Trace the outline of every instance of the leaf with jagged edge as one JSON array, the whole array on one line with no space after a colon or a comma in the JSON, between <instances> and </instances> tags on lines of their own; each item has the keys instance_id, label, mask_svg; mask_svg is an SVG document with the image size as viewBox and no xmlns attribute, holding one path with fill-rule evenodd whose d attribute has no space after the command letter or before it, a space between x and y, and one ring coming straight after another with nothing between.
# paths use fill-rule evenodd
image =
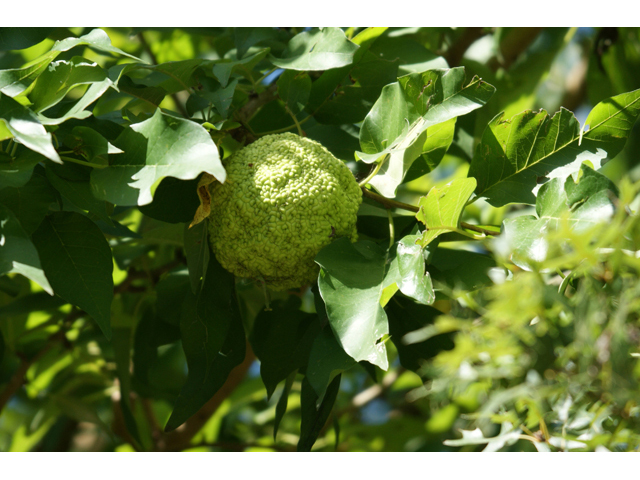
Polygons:
<instances>
[{"instance_id":1,"label":"leaf with jagged edge","mask_svg":"<svg viewBox=\"0 0 640 480\"><path fill-rule=\"evenodd\" d=\"M495 117L486 128L469 169L468 176L476 179L478 184L475 193L497 208L510 203L535 203L535 190L540 178L564 178L580 169L581 163L588 161L595 170L622 150L631 129L640 112L640 89L602 101L594 107L585 122L590 128L581 135L580 123L571 112L563 108L551 117L543 110L538 112L526 111L505 120L502 114Z\"/></svg>"},{"instance_id":2,"label":"leaf with jagged edge","mask_svg":"<svg viewBox=\"0 0 640 480\"><path fill-rule=\"evenodd\" d=\"M403 180L408 170L416 159L423 154L426 141L426 131L430 127L468 113L483 106L491 97L495 91L494 87L475 76L468 85L462 86L465 78L464 68L459 67L446 70L431 70L421 73L405 75L399 78L397 82L386 86L375 105L364 120L360 133L360 141L362 152L355 152L358 158L367 163L382 162L379 172L368 182L386 197L394 197L398 186Z\"/></svg>"}]
</instances>

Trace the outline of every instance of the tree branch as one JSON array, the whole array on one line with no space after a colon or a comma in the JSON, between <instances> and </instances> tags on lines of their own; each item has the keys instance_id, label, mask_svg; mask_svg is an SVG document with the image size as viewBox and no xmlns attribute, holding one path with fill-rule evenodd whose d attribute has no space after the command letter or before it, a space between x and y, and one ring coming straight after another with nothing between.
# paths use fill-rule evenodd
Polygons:
<instances>
[{"instance_id":1,"label":"tree branch","mask_svg":"<svg viewBox=\"0 0 640 480\"><path fill-rule=\"evenodd\" d=\"M229 376L224 384L212 398L195 414L173 432L165 433L158 440L155 446L155 450L160 451L181 451L192 447L191 440L202 428L223 402L238 386L243 380L249 368L255 359L255 356L248 342L246 346L247 351L244 361L230 372Z\"/></svg>"}]
</instances>

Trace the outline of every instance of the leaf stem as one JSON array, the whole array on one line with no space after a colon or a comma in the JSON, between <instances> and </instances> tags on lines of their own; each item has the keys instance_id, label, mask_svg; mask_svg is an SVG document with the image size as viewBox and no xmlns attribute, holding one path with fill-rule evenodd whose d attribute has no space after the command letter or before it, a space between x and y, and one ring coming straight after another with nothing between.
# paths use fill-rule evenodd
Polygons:
<instances>
[{"instance_id":1,"label":"leaf stem","mask_svg":"<svg viewBox=\"0 0 640 480\"><path fill-rule=\"evenodd\" d=\"M395 233L394 222L392 214L391 209L387 209L388 218L389 224L389 228L390 238L389 249L393 248L392 247L395 242Z\"/></svg>"},{"instance_id":2,"label":"leaf stem","mask_svg":"<svg viewBox=\"0 0 640 480\"><path fill-rule=\"evenodd\" d=\"M303 130L302 130L301 126L296 117L293 113L289 108L288 106L285 106L286 111L287 111L293 120L297 128L298 132L298 133L301 137L304 136Z\"/></svg>"},{"instance_id":3,"label":"leaf stem","mask_svg":"<svg viewBox=\"0 0 640 480\"><path fill-rule=\"evenodd\" d=\"M110 165L102 165L75 159L70 157L64 156L61 155L60 158L65 161L93 168L100 169L106 168Z\"/></svg>"},{"instance_id":4,"label":"leaf stem","mask_svg":"<svg viewBox=\"0 0 640 480\"><path fill-rule=\"evenodd\" d=\"M387 198L375 193L361 185L361 188L364 196L373 200L381 204L387 208L398 208L413 212L418 213L420 209L419 207ZM496 236L500 233L471 224L464 222L460 222L460 226L465 229L480 233L486 236ZM464 232L460 232L458 233L464 234Z\"/></svg>"},{"instance_id":5,"label":"leaf stem","mask_svg":"<svg viewBox=\"0 0 640 480\"><path fill-rule=\"evenodd\" d=\"M265 73L264 75L254 82L254 85L258 85L267 77L277 70L277 67L275 67Z\"/></svg>"},{"instance_id":6,"label":"leaf stem","mask_svg":"<svg viewBox=\"0 0 640 480\"><path fill-rule=\"evenodd\" d=\"M364 186L378 173L381 168L382 164L387 160L388 153L380 162L378 162L376 166L372 171L365 179L360 182L359 181L359 186L364 189Z\"/></svg>"}]
</instances>

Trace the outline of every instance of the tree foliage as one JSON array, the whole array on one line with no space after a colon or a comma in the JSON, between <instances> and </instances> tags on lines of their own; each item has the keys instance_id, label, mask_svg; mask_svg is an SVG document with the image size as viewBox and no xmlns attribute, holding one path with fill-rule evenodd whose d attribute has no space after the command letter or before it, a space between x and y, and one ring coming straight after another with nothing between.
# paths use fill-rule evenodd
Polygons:
<instances>
[{"instance_id":1,"label":"tree foliage","mask_svg":"<svg viewBox=\"0 0 640 480\"><path fill-rule=\"evenodd\" d=\"M628 28L212 28L176 29L76 28L0 29L0 451L54 450L342 450L346 451L551 450L636 450L640 444L639 390L640 290L639 156L640 136L640 29ZM364 201L358 215L358 242L338 237L314 258L321 269L316 282L292 291L270 291L256 278L236 278L219 264L209 246L206 205L207 185L227 179L222 160L269 133L291 132L317 140L348 165L363 190Z\"/></svg>"}]
</instances>

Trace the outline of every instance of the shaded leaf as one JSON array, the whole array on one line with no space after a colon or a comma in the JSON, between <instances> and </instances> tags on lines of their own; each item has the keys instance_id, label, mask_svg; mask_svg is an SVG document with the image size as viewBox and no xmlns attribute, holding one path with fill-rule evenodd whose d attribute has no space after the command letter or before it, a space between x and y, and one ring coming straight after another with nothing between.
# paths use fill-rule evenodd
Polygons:
<instances>
[{"instance_id":1,"label":"shaded leaf","mask_svg":"<svg viewBox=\"0 0 640 480\"><path fill-rule=\"evenodd\" d=\"M306 379L302 381L301 400L301 417L300 438L297 447L297 451L310 451L318 437L330 414L338 394L341 378L339 374L331 383L327 389L327 393L322 400L319 406L317 404L318 398L315 392Z\"/></svg>"},{"instance_id":2,"label":"shaded leaf","mask_svg":"<svg viewBox=\"0 0 640 480\"><path fill-rule=\"evenodd\" d=\"M140 211L144 214L150 217L164 222L173 223L186 223L191 221L200 203L197 194L198 178L187 180L182 180L172 177L165 177L161 181L156 189L151 203L139 207Z\"/></svg>"},{"instance_id":3,"label":"shaded leaf","mask_svg":"<svg viewBox=\"0 0 640 480\"><path fill-rule=\"evenodd\" d=\"M286 380L280 397L277 403L276 408L276 412L274 420L274 430L273 437L275 441L277 434L281 420L286 412L288 402L288 398L291 391L291 388L298 372L294 371L288 376ZM0 362L2 357L0 353ZM0 343L2 340L0 337ZM1 331L0 334L1 337Z\"/></svg>"},{"instance_id":4,"label":"shaded leaf","mask_svg":"<svg viewBox=\"0 0 640 480\"><path fill-rule=\"evenodd\" d=\"M278 384L292 373L307 364L313 341L320 331L320 324L316 315L300 311L300 300L292 296L290 301L285 304L277 302L272 303L271 310L262 310L256 317L249 340L256 355L260 361L260 373L266 388L269 399Z\"/></svg>"},{"instance_id":5,"label":"shaded leaf","mask_svg":"<svg viewBox=\"0 0 640 480\"><path fill-rule=\"evenodd\" d=\"M232 60L228 61L224 60L216 62L213 67L213 74L218 80L223 87L227 87L228 82L231 75L238 72L243 73L245 77L251 78L250 72L252 71L256 64L266 57L270 50L268 47L250 56L239 60Z\"/></svg>"},{"instance_id":6,"label":"shaded leaf","mask_svg":"<svg viewBox=\"0 0 640 480\"><path fill-rule=\"evenodd\" d=\"M160 180L167 176L183 180L191 180L203 172L209 173L222 182L227 177L219 158L218 150L205 129L195 122L170 116L158 109L150 119L134 125L129 129L125 129L114 143L125 152L114 156L108 168L93 170L91 177L91 183L98 198L104 199L118 205L145 205L151 203L153 198L152 190Z\"/></svg>"},{"instance_id":7,"label":"shaded leaf","mask_svg":"<svg viewBox=\"0 0 640 480\"><path fill-rule=\"evenodd\" d=\"M306 72L299 72L292 70L287 70L280 75L277 82L278 94L285 103L290 112L295 115L301 111L306 105L309 99L312 84L311 79Z\"/></svg>"},{"instance_id":8,"label":"shaded leaf","mask_svg":"<svg viewBox=\"0 0 640 480\"><path fill-rule=\"evenodd\" d=\"M27 48L37 44L44 40L53 31L55 27L32 27L28 28L20 27L2 27L0 30L0 50L19 50Z\"/></svg>"},{"instance_id":9,"label":"shaded leaf","mask_svg":"<svg viewBox=\"0 0 640 480\"><path fill-rule=\"evenodd\" d=\"M192 227L185 223L184 236L184 250L188 266L191 291L196 295L200 288L200 281L205 278L210 256L210 251L208 237L208 222L207 221L196 224Z\"/></svg>"},{"instance_id":10,"label":"shaded leaf","mask_svg":"<svg viewBox=\"0 0 640 480\"><path fill-rule=\"evenodd\" d=\"M174 409L165 427L165 431L174 430L200 409L218 390L224 383L232 369L244 361L246 350L246 340L235 292L234 276L222 268L212 255L202 292L197 297L188 292L183 307L183 312L180 323L183 345L189 370L187 380L176 401Z\"/></svg>"},{"instance_id":11,"label":"shaded leaf","mask_svg":"<svg viewBox=\"0 0 640 480\"><path fill-rule=\"evenodd\" d=\"M315 392L319 399L323 399L329 385L338 375L354 366L358 363L347 354L338 342L330 328L325 327L320 334L316 336L310 351L308 362L305 371L305 377Z\"/></svg>"},{"instance_id":12,"label":"shaded leaf","mask_svg":"<svg viewBox=\"0 0 640 480\"><path fill-rule=\"evenodd\" d=\"M421 373L420 369L425 361L433 357L443 350L451 350L454 346L452 336L448 334L436 335L418 343L406 344L405 335L433 324L435 318L443 314L434 308L424 305L419 305L403 296L396 296L387 304L387 312L389 319L390 334L391 340L396 347L401 365L410 370Z\"/></svg>"},{"instance_id":13,"label":"shaded leaf","mask_svg":"<svg viewBox=\"0 0 640 480\"><path fill-rule=\"evenodd\" d=\"M0 276L10 273L19 273L32 280L39 285L52 296L53 291L43 271L38 253L28 234L24 230L18 220L10 209L0 204ZM4 314L9 315L6 311Z\"/></svg>"},{"instance_id":14,"label":"shaded leaf","mask_svg":"<svg viewBox=\"0 0 640 480\"><path fill-rule=\"evenodd\" d=\"M37 167L29 181L24 185L20 187L8 187L0 190L0 204L12 210L27 234L32 234L37 228L42 220L49 211L50 204L56 201L55 191L47 179L43 171L42 167Z\"/></svg>"},{"instance_id":15,"label":"shaded leaf","mask_svg":"<svg viewBox=\"0 0 640 480\"><path fill-rule=\"evenodd\" d=\"M327 70L351 64L358 46L348 40L342 30L336 27L329 27L322 30L305 31L297 35L290 40L282 58L276 58L270 54L270 60L274 65L283 69L309 71Z\"/></svg>"},{"instance_id":16,"label":"shaded leaf","mask_svg":"<svg viewBox=\"0 0 640 480\"><path fill-rule=\"evenodd\" d=\"M113 262L109 245L99 228L85 216L74 212L57 212L47 216L33 234L33 242L40 256L42 267L55 293L70 303L84 310L96 321L107 338L111 337L110 315L113 296L113 281L112 276Z\"/></svg>"}]
</instances>

